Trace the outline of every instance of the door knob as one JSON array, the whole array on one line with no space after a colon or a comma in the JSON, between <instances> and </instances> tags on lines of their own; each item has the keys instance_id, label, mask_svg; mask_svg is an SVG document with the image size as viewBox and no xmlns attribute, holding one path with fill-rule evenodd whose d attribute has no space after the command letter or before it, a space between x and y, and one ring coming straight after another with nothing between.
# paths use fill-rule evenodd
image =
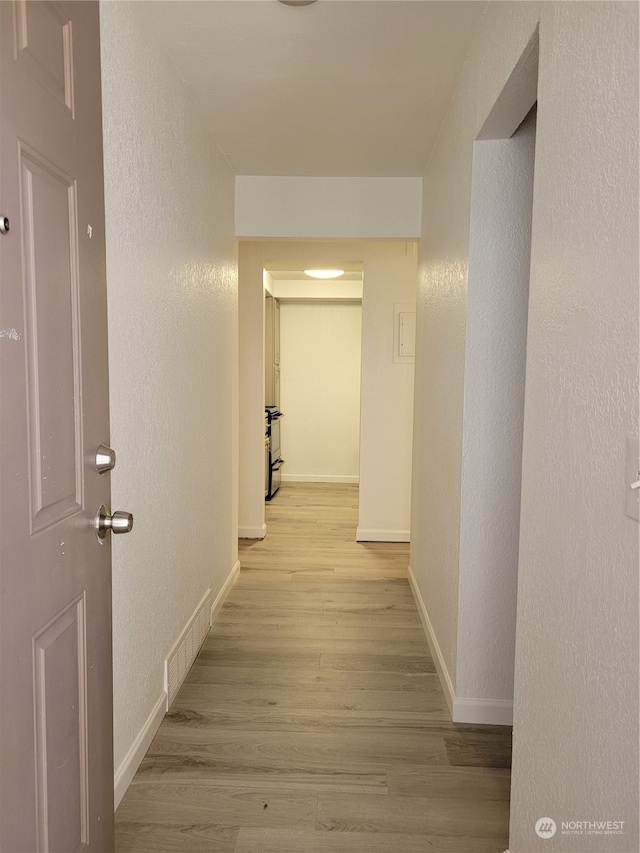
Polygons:
<instances>
[{"instance_id":1,"label":"door knob","mask_svg":"<svg viewBox=\"0 0 640 853\"><path fill-rule=\"evenodd\" d=\"M94 522L99 541L103 542L109 530L115 534L129 533L132 529L133 525L133 515L127 512L117 511L111 515L110 510L106 505L102 505L98 511Z\"/></svg>"}]
</instances>

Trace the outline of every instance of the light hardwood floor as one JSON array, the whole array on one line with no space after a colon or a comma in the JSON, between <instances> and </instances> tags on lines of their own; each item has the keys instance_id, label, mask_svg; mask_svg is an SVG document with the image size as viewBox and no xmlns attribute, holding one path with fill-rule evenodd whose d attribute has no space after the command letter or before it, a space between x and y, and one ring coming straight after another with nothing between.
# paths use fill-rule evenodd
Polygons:
<instances>
[{"instance_id":1,"label":"light hardwood floor","mask_svg":"<svg viewBox=\"0 0 640 853\"><path fill-rule=\"evenodd\" d=\"M116 814L117 851L202 853L503 853L508 843L510 732L508 728L452 725L407 580L408 545L387 543L356 544L358 486L286 483L267 509L268 536L263 542L240 541L241 574Z\"/></svg>"}]
</instances>

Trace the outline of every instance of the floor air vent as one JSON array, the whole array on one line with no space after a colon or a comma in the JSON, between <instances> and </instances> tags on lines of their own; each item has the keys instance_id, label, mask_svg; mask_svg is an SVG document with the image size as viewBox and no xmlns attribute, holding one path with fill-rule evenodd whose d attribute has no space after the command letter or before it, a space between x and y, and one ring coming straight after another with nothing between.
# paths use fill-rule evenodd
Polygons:
<instances>
[{"instance_id":1,"label":"floor air vent","mask_svg":"<svg viewBox=\"0 0 640 853\"><path fill-rule=\"evenodd\" d=\"M167 694L167 711L173 701L195 659L210 628L211 612L211 591L209 589L192 616L188 621L165 661L165 687Z\"/></svg>"}]
</instances>

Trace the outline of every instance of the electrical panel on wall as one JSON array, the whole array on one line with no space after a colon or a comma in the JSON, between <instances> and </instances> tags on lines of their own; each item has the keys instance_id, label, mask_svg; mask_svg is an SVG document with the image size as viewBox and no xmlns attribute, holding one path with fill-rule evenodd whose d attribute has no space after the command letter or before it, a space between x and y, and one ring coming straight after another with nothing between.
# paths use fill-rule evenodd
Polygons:
<instances>
[{"instance_id":1,"label":"electrical panel on wall","mask_svg":"<svg viewBox=\"0 0 640 853\"><path fill-rule=\"evenodd\" d=\"M394 363L414 363L415 359L416 315L416 309L414 303L394 303Z\"/></svg>"}]
</instances>

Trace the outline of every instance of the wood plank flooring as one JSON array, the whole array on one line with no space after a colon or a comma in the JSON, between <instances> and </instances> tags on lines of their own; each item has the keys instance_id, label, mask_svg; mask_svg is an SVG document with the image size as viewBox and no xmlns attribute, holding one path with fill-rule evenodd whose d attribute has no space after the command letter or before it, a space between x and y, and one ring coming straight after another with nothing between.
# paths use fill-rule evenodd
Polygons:
<instances>
[{"instance_id":1,"label":"wood plank flooring","mask_svg":"<svg viewBox=\"0 0 640 853\"><path fill-rule=\"evenodd\" d=\"M408 545L391 543L356 543L358 486L286 483L267 508L268 537L262 542L240 541L241 574L116 814L116 853L425 853L502 853L507 848L511 735L509 728L452 725L407 580Z\"/></svg>"}]
</instances>

